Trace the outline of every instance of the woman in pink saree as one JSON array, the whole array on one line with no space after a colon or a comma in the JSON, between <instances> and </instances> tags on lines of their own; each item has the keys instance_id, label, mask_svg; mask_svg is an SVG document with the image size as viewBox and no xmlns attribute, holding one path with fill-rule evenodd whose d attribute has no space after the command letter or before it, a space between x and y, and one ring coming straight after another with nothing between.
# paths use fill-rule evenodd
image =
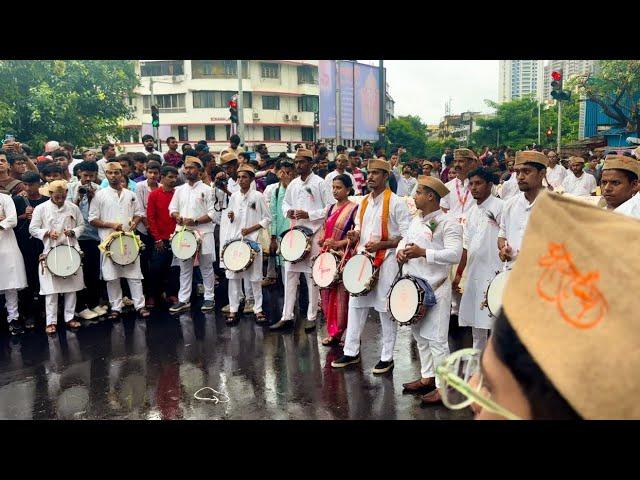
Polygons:
<instances>
[{"instance_id":1,"label":"woman in pink saree","mask_svg":"<svg viewBox=\"0 0 640 480\"><path fill-rule=\"evenodd\" d=\"M319 242L322 248L345 252L347 245L347 239L346 234L354 225L355 214L359 206L348 199L349 195L353 195L353 185L351 179L348 175L340 174L333 179L333 194L338 203L329 207L323 233ZM326 320L328 337L322 340L323 346L331 346L338 345L346 331L349 295L341 282L330 288L321 290L322 309Z\"/></svg>"}]
</instances>

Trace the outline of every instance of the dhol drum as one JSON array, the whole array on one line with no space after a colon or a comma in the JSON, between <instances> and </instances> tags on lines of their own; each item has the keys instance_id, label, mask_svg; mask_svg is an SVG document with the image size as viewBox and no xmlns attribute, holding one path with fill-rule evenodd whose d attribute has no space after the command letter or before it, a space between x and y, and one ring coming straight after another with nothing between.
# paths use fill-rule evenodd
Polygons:
<instances>
[{"instance_id":1,"label":"dhol drum","mask_svg":"<svg viewBox=\"0 0 640 480\"><path fill-rule=\"evenodd\" d=\"M354 297L368 294L374 287L377 281L379 273L379 267L374 266L374 257L365 252L361 252L351 257L346 263L342 272L342 280L346 290Z\"/></svg>"},{"instance_id":2,"label":"dhol drum","mask_svg":"<svg viewBox=\"0 0 640 480\"><path fill-rule=\"evenodd\" d=\"M341 273L339 268L342 258L338 252L331 250L319 254L313 261L312 270L312 277L316 285L320 288L330 288L341 281Z\"/></svg>"},{"instance_id":3,"label":"dhol drum","mask_svg":"<svg viewBox=\"0 0 640 480\"><path fill-rule=\"evenodd\" d=\"M486 297L484 305L488 307L490 313L493 317L497 318L499 312L502 307L503 301L502 299L504 290L510 274L510 270L506 270L498 273L491 282L487 290Z\"/></svg>"},{"instance_id":4,"label":"dhol drum","mask_svg":"<svg viewBox=\"0 0 640 480\"><path fill-rule=\"evenodd\" d=\"M227 269L233 272L241 272L247 270L253 263L256 256L260 251L261 248L259 244L247 239L237 239L227 242L223 248L221 256L225 266Z\"/></svg>"},{"instance_id":5,"label":"dhol drum","mask_svg":"<svg viewBox=\"0 0 640 480\"><path fill-rule=\"evenodd\" d=\"M312 246L313 231L306 227L296 226L282 233L282 239L280 245L280 253L285 260L291 263L297 263L305 259L310 252L311 252Z\"/></svg>"},{"instance_id":6,"label":"dhol drum","mask_svg":"<svg viewBox=\"0 0 640 480\"><path fill-rule=\"evenodd\" d=\"M175 232L170 239L171 245L171 249L175 257L181 260L187 260L193 258L200 251L201 243L201 237L198 231L194 230L182 229Z\"/></svg>"},{"instance_id":7,"label":"dhol drum","mask_svg":"<svg viewBox=\"0 0 640 480\"><path fill-rule=\"evenodd\" d=\"M73 247L66 245L59 245L50 249L44 258L44 264L49 271L54 276L64 278L70 277L78 272L82 264L82 252Z\"/></svg>"},{"instance_id":8,"label":"dhol drum","mask_svg":"<svg viewBox=\"0 0 640 480\"><path fill-rule=\"evenodd\" d=\"M424 318L427 312L427 306L424 302L425 290L419 283L416 278L409 276L403 276L392 285L388 301L388 308L392 318L400 325L410 325Z\"/></svg>"},{"instance_id":9,"label":"dhol drum","mask_svg":"<svg viewBox=\"0 0 640 480\"><path fill-rule=\"evenodd\" d=\"M106 255L116 264L122 266L126 266L134 263L140 254L139 240L134 238L135 234L130 232L116 232L117 234L113 236L106 247Z\"/></svg>"}]
</instances>

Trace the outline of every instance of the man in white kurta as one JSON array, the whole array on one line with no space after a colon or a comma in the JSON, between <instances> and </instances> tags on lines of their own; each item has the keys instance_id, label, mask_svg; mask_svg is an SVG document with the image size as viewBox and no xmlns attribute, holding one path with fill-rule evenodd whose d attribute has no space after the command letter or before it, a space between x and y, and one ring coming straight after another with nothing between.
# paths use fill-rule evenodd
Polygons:
<instances>
[{"instance_id":1,"label":"man in white kurta","mask_svg":"<svg viewBox=\"0 0 640 480\"><path fill-rule=\"evenodd\" d=\"M492 187L497 181L495 175L484 169L478 169L470 172L470 187L475 204L468 213L463 245L464 249L463 260L460 265L467 273L460 305L459 326L472 328L473 348L481 350L485 347L489 331L493 324L493 318L484 304L486 293L490 283L502 266L496 247L503 206L503 201L491 194ZM457 286L454 279L454 289ZM460 279L457 274L456 280Z\"/></svg>"},{"instance_id":2,"label":"man in white kurta","mask_svg":"<svg viewBox=\"0 0 640 480\"><path fill-rule=\"evenodd\" d=\"M550 151L548 154L549 166L547 169L546 178L548 183L554 190L558 190L562 185L564 180L569 173L563 166L559 164L559 159L555 151Z\"/></svg>"},{"instance_id":3,"label":"man in white kurta","mask_svg":"<svg viewBox=\"0 0 640 480\"><path fill-rule=\"evenodd\" d=\"M14 203L10 195L0 194L0 294L4 294L7 311L7 317L10 332L14 335L21 333L23 329L19 320L18 301L18 291L27 287L27 280L23 257L19 249L13 229L17 226L17 215Z\"/></svg>"},{"instance_id":4,"label":"man in white kurta","mask_svg":"<svg viewBox=\"0 0 640 480\"><path fill-rule=\"evenodd\" d=\"M607 204L606 209L634 218L640 218L640 194L636 193L638 188L640 173L640 162L632 157L617 155L608 155L605 159L602 171L601 182L601 190Z\"/></svg>"},{"instance_id":5,"label":"man in white kurta","mask_svg":"<svg viewBox=\"0 0 640 480\"><path fill-rule=\"evenodd\" d=\"M543 153L535 151L517 151L516 156L514 174L518 176L518 182L520 193L507 200L503 206L503 210L497 244L501 261L508 261L510 266L517 257L521 247L522 241L531 211L538 195L543 188L543 183L548 163L548 159Z\"/></svg>"},{"instance_id":6,"label":"man in white kurta","mask_svg":"<svg viewBox=\"0 0 640 480\"><path fill-rule=\"evenodd\" d=\"M517 177L515 172L511 172L509 179L507 181L503 182L500 191L500 198L505 201L509 199L518 194L520 190L519 190L517 182Z\"/></svg>"},{"instance_id":7,"label":"man in white kurta","mask_svg":"<svg viewBox=\"0 0 640 480\"><path fill-rule=\"evenodd\" d=\"M388 177L392 174L390 164L383 160L369 160L367 185L371 193L364 198L355 216L355 228L347 234L349 239L357 245L356 252L366 251L375 256L380 251L384 258L380 266L378 281L368 294L350 298L349 303L347 328L343 356L332 363L334 368L342 368L360 361L360 339L369 312L371 308L378 312L382 329L382 349L379 362L373 369L373 373L386 373L393 368L393 350L395 345L397 325L392 319L388 309L387 300L390 288L398 272L398 266L395 256L395 249L402 236L406 234L411 219L406 201L391 192L387 185ZM383 238L383 215L385 207L385 198L388 198L388 217L386 221L387 238ZM367 204L364 209L365 199Z\"/></svg>"},{"instance_id":8,"label":"man in white kurta","mask_svg":"<svg viewBox=\"0 0 640 480\"><path fill-rule=\"evenodd\" d=\"M116 231L135 231L136 227L144 213L133 192L122 187L122 166L116 162L109 162L105 167L105 173L110 186L97 191L90 206L89 217L89 222L98 229L98 233L102 242L111 234ZM110 319L117 319L120 315L123 307L121 283L121 278L126 278L130 289L135 310L143 317L148 317L149 313L145 306L145 300L142 288L142 275L139 255L132 264L124 266L117 265L103 252L101 252L101 274L106 283L111 310Z\"/></svg>"},{"instance_id":9,"label":"man in white kurta","mask_svg":"<svg viewBox=\"0 0 640 480\"><path fill-rule=\"evenodd\" d=\"M341 154L336 157L335 162L336 169L326 175L324 179L324 185L327 190L327 199L329 204L334 204L338 201L333 197L333 180L339 175L344 174L350 177L354 186L356 184L355 179L352 174L346 171L346 167L349 165L349 161L347 155Z\"/></svg>"},{"instance_id":10,"label":"man in white kurta","mask_svg":"<svg viewBox=\"0 0 640 480\"><path fill-rule=\"evenodd\" d=\"M152 254L154 250L154 242L148 231L146 215L149 195L152 191L160 187L159 182L161 165L155 161L151 161L145 165L145 180L137 183L135 192L137 201L141 207L143 213L143 217L139 223L137 228L140 238L145 245L145 249L140 253L141 261L141 269L144 277L143 288L147 302L147 306L151 308L155 306L154 298L150 294L151 290L150 285L150 263Z\"/></svg>"},{"instance_id":11,"label":"man in white kurta","mask_svg":"<svg viewBox=\"0 0 640 480\"><path fill-rule=\"evenodd\" d=\"M421 379L403 385L405 390L417 393L427 393L423 398L424 403L436 403L440 401L438 392L429 392L440 386L434 371L449 353L448 336L452 287L449 274L451 267L460 261L463 249L462 244L463 226L440 209L440 200L451 193L440 180L430 176L420 176L415 198L416 206L421 212L413 218L406 233L398 245L396 252L398 261L404 264L402 274L422 279L429 283L436 297L436 305L429 308L424 318L412 325L412 332L418 348L421 366Z\"/></svg>"},{"instance_id":12,"label":"man in white kurta","mask_svg":"<svg viewBox=\"0 0 640 480\"><path fill-rule=\"evenodd\" d=\"M569 159L570 163L570 172L568 172L562 183L562 189L566 193L578 196L589 196L596 191L597 183L594 176L584 171L584 159L581 157L572 157Z\"/></svg>"},{"instance_id":13,"label":"man in white kurta","mask_svg":"<svg viewBox=\"0 0 640 480\"><path fill-rule=\"evenodd\" d=\"M304 273L307 283L309 304L307 311L307 320L305 324L305 330L309 331L314 329L317 316L319 300L319 289L314 283L312 277L312 258L318 255L320 248L317 242L318 233L324 222L325 208L329 203L328 192L321 177L313 173L311 169L313 158L312 151L305 149L299 149L294 160L295 167L299 176L291 181L286 191L282 206L282 210L286 217L291 219L291 226L307 227L314 233L311 242L311 251L304 260L295 263L285 262L286 284L282 319L269 328L273 331L291 327L294 323L294 309L300 277L300 273Z\"/></svg>"},{"instance_id":14,"label":"man in white kurta","mask_svg":"<svg viewBox=\"0 0 640 480\"><path fill-rule=\"evenodd\" d=\"M214 309L214 297L215 277L213 265L215 258L215 242L214 233L215 225L213 221L216 216L214 205L214 190L200 180L200 174L204 168L202 163L197 157L186 157L184 168L187 183L176 188L169 206L169 212L176 220L176 233L184 227L198 232L201 237L201 245L199 253L199 265L203 280L204 288L204 299L201 310L206 312ZM178 260L180 268L180 288L178 298L178 302L169 309L172 314L191 309L190 300L192 289L194 258L190 258L186 260ZM221 240L223 235L221 230Z\"/></svg>"},{"instance_id":15,"label":"man in white kurta","mask_svg":"<svg viewBox=\"0 0 640 480\"><path fill-rule=\"evenodd\" d=\"M51 249L62 245L79 250L78 238L84 232L84 220L79 207L70 201L66 201L67 193L67 182L63 180L50 182L49 189L50 200L37 206L34 210L31 222L29 226L29 232L32 236L41 240L44 244L43 255L48 255ZM69 328L77 328L82 325L74 319L76 303L76 292L85 288L82 265L79 270L71 276L64 278L52 274L46 267L39 270L40 295L45 295L46 315L46 332L52 334L56 332L59 293L64 295L64 321ZM67 249L58 249L57 257L61 258Z\"/></svg>"},{"instance_id":16,"label":"man in white kurta","mask_svg":"<svg viewBox=\"0 0 640 480\"><path fill-rule=\"evenodd\" d=\"M229 203L228 215L230 222L226 235L228 240L243 238L258 243L261 228L269 228L271 217L263 195L259 192L250 188L251 183L256 173L250 165L241 165L238 171L238 182L241 190L232 194ZM267 321L262 309L262 263L263 253L261 247L248 270L241 272L233 272L227 269L226 276L229 281L230 314L227 323L232 325L239 318L238 312L242 290L242 280L248 281L253 292L254 303L253 310L259 324Z\"/></svg>"}]
</instances>

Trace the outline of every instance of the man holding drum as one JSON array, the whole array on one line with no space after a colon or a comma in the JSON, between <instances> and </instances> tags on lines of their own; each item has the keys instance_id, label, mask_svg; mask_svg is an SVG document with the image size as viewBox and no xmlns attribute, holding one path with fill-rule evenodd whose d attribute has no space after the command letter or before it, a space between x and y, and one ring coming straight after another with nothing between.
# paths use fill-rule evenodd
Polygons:
<instances>
[{"instance_id":1,"label":"man holding drum","mask_svg":"<svg viewBox=\"0 0 640 480\"><path fill-rule=\"evenodd\" d=\"M133 191L124 188L122 165L118 162L110 162L105 165L105 172L108 183L107 187L97 191L90 206L89 217L90 224L98 228L99 236L103 243L117 232L134 232L143 214ZM123 304L122 297L121 279L126 278L130 289L134 307L141 317L146 318L151 314L145 307L145 300L142 287L142 274L138 252L130 252L126 250L127 255L135 256L134 260L126 265L118 264L103 251L101 253L101 269L102 277L106 282L111 311L108 318L116 321L120 316ZM117 238L115 248L123 244L122 236L119 243ZM132 238L136 245L136 239Z\"/></svg>"},{"instance_id":2,"label":"man holding drum","mask_svg":"<svg viewBox=\"0 0 640 480\"><path fill-rule=\"evenodd\" d=\"M200 180L200 174L204 169L202 162L196 157L189 156L185 158L184 171L187 182L176 189L169 206L169 212L176 221L176 231L173 235L180 235L181 230L192 230L197 232L201 241L200 251L190 258L180 261L180 289L178 297L178 302L168 309L172 313L176 313L189 310L191 293L194 262L195 256L199 254L199 266L202 274L204 287L204 300L200 310L205 311L214 310L214 296L215 276L213 266L215 259L214 219L215 215L213 190Z\"/></svg>"},{"instance_id":3,"label":"man holding drum","mask_svg":"<svg viewBox=\"0 0 640 480\"><path fill-rule=\"evenodd\" d=\"M367 294L352 297L349 303L348 322L343 356L331 364L335 368L342 368L360 362L360 338L370 309L374 308L378 312L382 328L382 348L380 360L373 369L373 373L387 373L393 368L393 349L395 344L397 327L388 310L387 297L392 283L398 272L398 264L395 258L395 249L403 235L407 232L411 220L406 201L392 193L387 184L391 170L391 165L383 160L374 159L369 161L367 184L370 194L365 196L356 215L355 229L348 233L349 240L356 245L359 252L365 251L370 256L374 256L372 261L375 269L379 269L377 282Z\"/></svg>"},{"instance_id":4,"label":"man holding drum","mask_svg":"<svg viewBox=\"0 0 640 480\"><path fill-rule=\"evenodd\" d=\"M68 328L77 328L82 325L74 319L76 303L76 292L85 288L82 268L80 261L78 238L84 230L84 222L82 214L78 206L67 200L67 182L63 180L57 180L48 185L50 200L36 207L33 212L32 220L29 226L29 231L31 235L43 241L44 248L42 260L43 264L39 271L40 295L45 295L46 313L46 334L56 334L58 303L58 295L63 293L65 298L64 313L64 320Z\"/></svg>"},{"instance_id":5,"label":"man holding drum","mask_svg":"<svg viewBox=\"0 0 640 480\"><path fill-rule=\"evenodd\" d=\"M403 274L426 281L435 295L436 304L428 309L426 316L412 325L412 332L417 344L421 363L421 378L412 382L403 384L405 391L416 393L427 393L422 398L423 403L437 403L441 400L438 390L440 386L434 371L449 353L448 336L452 289L449 273L451 266L459 262L463 251L463 228L456 218L444 214L440 208L441 202L450 192L440 180L431 176L419 176L415 198L416 208L421 211L411 222L407 231L398 245L397 252L397 260L403 264Z\"/></svg>"},{"instance_id":6,"label":"man holding drum","mask_svg":"<svg viewBox=\"0 0 640 480\"><path fill-rule=\"evenodd\" d=\"M638 183L638 179L640 175L640 162L632 157L617 155L610 155L605 158L601 179L601 188L603 196L607 203L606 208L631 217L640 218L640 195L637 194Z\"/></svg>"},{"instance_id":7,"label":"man holding drum","mask_svg":"<svg viewBox=\"0 0 640 480\"><path fill-rule=\"evenodd\" d=\"M296 226L305 228L312 232L313 236L308 240L311 244L311 249L302 260L294 263L289 261L285 262L286 277L284 303L282 319L270 327L271 330L280 330L294 325L294 307L301 272L305 274L309 295L309 301L305 330L309 331L314 329L317 316L319 300L319 289L313 284L311 259L319 253L319 247L317 243L319 233L324 221L325 208L329 201L323 179L312 172L313 153L306 149L299 149L294 160L296 170L299 176L290 182L282 206L282 210L291 221L292 228Z\"/></svg>"},{"instance_id":8,"label":"man holding drum","mask_svg":"<svg viewBox=\"0 0 640 480\"><path fill-rule=\"evenodd\" d=\"M232 259L226 256L226 249L222 251L226 269L226 276L229 281L229 291L230 311L226 324L234 324L237 320L240 301L242 294L242 279L250 283L253 292L254 304L253 308L257 323L266 323L267 319L262 309L262 251L258 243L259 237L258 232L263 228L268 228L271 220L271 216L262 193L256 190L251 190L251 184L254 180L255 174L253 167L248 164L244 164L238 168L238 182L240 190L232 194L229 202L228 217L230 222L226 235L228 242L247 240L251 242L251 247L256 253L249 265L229 265Z\"/></svg>"}]
</instances>

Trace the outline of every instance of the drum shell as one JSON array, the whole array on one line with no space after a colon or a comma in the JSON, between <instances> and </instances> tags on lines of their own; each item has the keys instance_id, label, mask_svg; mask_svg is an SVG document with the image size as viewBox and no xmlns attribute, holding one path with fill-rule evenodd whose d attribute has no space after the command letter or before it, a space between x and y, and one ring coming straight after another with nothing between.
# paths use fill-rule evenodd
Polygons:
<instances>
[{"instance_id":1,"label":"drum shell","mask_svg":"<svg viewBox=\"0 0 640 480\"><path fill-rule=\"evenodd\" d=\"M64 279L69 278L77 274L83 266L83 261L84 253L80 250L74 247L70 247L65 245L58 245L58 246L51 248L47 254L42 254L42 259L43 263L46 268L53 276ZM61 275L57 274L50 269L47 260L48 257L55 248L60 248L63 250L67 250L69 248L78 253L80 257L79 267L72 273L68 275Z\"/></svg>"},{"instance_id":2,"label":"drum shell","mask_svg":"<svg viewBox=\"0 0 640 480\"><path fill-rule=\"evenodd\" d=\"M125 263L121 263L115 260L112 255L110 249L111 245L115 242L118 242L121 236L127 236L131 237L132 236L125 233L121 233L123 234L115 237L110 241L106 247L107 251L105 253L111 260L114 264L121 266L127 266L133 264L138 258L140 254L141 248L138 246L136 254L132 261ZM136 241L136 245L138 245L142 242Z\"/></svg>"},{"instance_id":3,"label":"drum shell","mask_svg":"<svg viewBox=\"0 0 640 480\"><path fill-rule=\"evenodd\" d=\"M314 285L321 289L329 289L337 285L342 282L342 269L340 268L340 264L342 260L342 256L337 252L332 250L327 252L322 252L317 256L312 259L312 278ZM315 277L313 277L313 273L316 260L324 253L330 253L335 259L337 267L336 272L333 279L329 285L323 287L317 284Z\"/></svg>"},{"instance_id":4,"label":"drum shell","mask_svg":"<svg viewBox=\"0 0 640 480\"><path fill-rule=\"evenodd\" d=\"M502 290L500 294L503 295L505 286L509 276L511 270L504 270L506 271L498 272L489 285L486 292L484 306L486 306L489 311L490 315L497 319L499 309L495 312L493 312L490 306L489 297L497 287L495 282L502 282ZM500 307L502 306L502 302L500 302ZM492 285L494 286L492 289Z\"/></svg>"},{"instance_id":5,"label":"drum shell","mask_svg":"<svg viewBox=\"0 0 640 480\"><path fill-rule=\"evenodd\" d=\"M169 240L172 252L178 260L185 261L196 257L202 246L202 238L197 230L186 229L184 232L189 232L194 235L197 245L194 254L187 258L181 258L176 255L173 249L173 244L172 242L175 237L180 234L180 231L177 231L172 234Z\"/></svg>"},{"instance_id":6,"label":"drum shell","mask_svg":"<svg viewBox=\"0 0 640 480\"><path fill-rule=\"evenodd\" d=\"M227 242L224 246L221 253L221 257L224 263L224 256L225 252L230 245L239 241L244 243L249 246L250 254L250 259L246 265L242 268L238 270L230 269L226 262L225 263L226 269L232 272L236 273L240 273L245 271L251 267L256 257L258 252L253 248L251 246L249 242L245 240L241 240L235 239L237 240L232 240Z\"/></svg>"},{"instance_id":7,"label":"drum shell","mask_svg":"<svg viewBox=\"0 0 640 480\"><path fill-rule=\"evenodd\" d=\"M306 259L312 249L312 243L314 235L314 232L310 229L306 227L297 226L285 231L281 235L281 239L283 240L287 233L292 230L297 230L303 233L306 238L306 246L304 251L300 257L296 259L289 260L283 255L282 248L282 241L281 241L279 254L287 261L293 264L298 263Z\"/></svg>"},{"instance_id":8,"label":"drum shell","mask_svg":"<svg viewBox=\"0 0 640 480\"><path fill-rule=\"evenodd\" d=\"M391 287L387 301L387 307L392 320L403 326L409 326L421 320L428 312L428 307L423 302L425 293L422 287L409 275L405 275L396 280ZM415 287L418 293L418 305L414 314L408 321L401 321L395 316L391 307L391 298L394 288L401 280L410 280Z\"/></svg>"},{"instance_id":9,"label":"drum shell","mask_svg":"<svg viewBox=\"0 0 640 480\"><path fill-rule=\"evenodd\" d=\"M362 255L369 259L372 265L372 275L369 281L365 286L364 290L355 293L349 292L350 296L355 297L364 296L370 293L374 288L377 282L379 274L380 268L375 266L373 257L364 252L352 256L347 262L344 266L342 270L343 275L344 270L350 261L351 261L359 255ZM346 286L345 284L345 290L349 291ZM344 277L343 279L343 285L344 283Z\"/></svg>"}]
</instances>

